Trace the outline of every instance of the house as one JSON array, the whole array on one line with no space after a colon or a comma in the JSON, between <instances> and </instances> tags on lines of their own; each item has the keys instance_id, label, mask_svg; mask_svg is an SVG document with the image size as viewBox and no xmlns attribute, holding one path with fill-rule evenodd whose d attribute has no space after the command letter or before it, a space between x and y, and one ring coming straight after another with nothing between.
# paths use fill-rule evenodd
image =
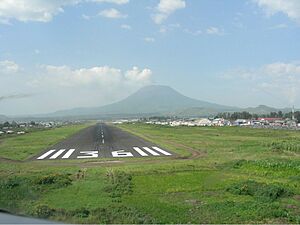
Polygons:
<instances>
[{"instance_id":1,"label":"house","mask_svg":"<svg viewBox=\"0 0 300 225\"><path fill-rule=\"evenodd\" d=\"M281 118L258 118L258 119L260 122L271 123L275 122L277 120L281 120Z\"/></svg>"},{"instance_id":2,"label":"house","mask_svg":"<svg viewBox=\"0 0 300 225\"><path fill-rule=\"evenodd\" d=\"M249 120L243 119L238 119L234 121L234 125L239 126L251 125L251 122Z\"/></svg>"},{"instance_id":3,"label":"house","mask_svg":"<svg viewBox=\"0 0 300 225\"><path fill-rule=\"evenodd\" d=\"M7 134L13 134L15 132L11 130L7 130L6 133Z\"/></svg>"},{"instance_id":4,"label":"house","mask_svg":"<svg viewBox=\"0 0 300 225\"><path fill-rule=\"evenodd\" d=\"M227 120L226 120L223 118L217 118L213 120L212 123L213 126L231 126L231 122Z\"/></svg>"},{"instance_id":5,"label":"house","mask_svg":"<svg viewBox=\"0 0 300 225\"><path fill-rule=\"evenodd\" d=\"M22 135L26 133L24 131L20 131L16 133L19 135Z\"/></svg>"},{"instance_id":6,"label":"house","mask_svg":"<svg viewBox=\"0 0 300 225\"><path fill-rule=\"evenodd\" d=\"M202 118L200 119L195 121L196 125L199 126L211 126L212 125L212 121L206 118Z\"/></svg>"},{"instance_id":7,"label":"house","mask_svg":"<svg viewBox=\"0 0 300 225\"><path fill-rule=\"evenodd\" d=\"M6 132L1 131L0 130L0 135L2 135Z\"/></svg>"}]
</instances>

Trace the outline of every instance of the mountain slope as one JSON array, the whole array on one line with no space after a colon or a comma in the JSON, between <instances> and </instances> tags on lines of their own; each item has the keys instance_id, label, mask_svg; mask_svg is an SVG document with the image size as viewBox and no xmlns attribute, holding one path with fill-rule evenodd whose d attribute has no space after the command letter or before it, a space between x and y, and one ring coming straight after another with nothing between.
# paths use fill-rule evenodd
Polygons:
<instances>
[{"instance_id":1,"label":"mountain slope","mask_svg":"<svg viewBox=\"0 0 300 225\"><path fill-rule=\"evenodd\" d=\"M4 115L0 115L0 122L7 121L9 118Z\"/></svg>"},{"instance_id":2,"label":"mountain slope","mask_svg":"<svg viewBox=\"0 0 300 225\"><path fill-rule=\"evenodd\" d=\"M50 116L62 116L97 115L110 115L115 114L122 115L135 114L133 115L142 114L150 114L169 113L186 109L198 107L203 108L207 108L211 109L210 111L220 112L221 111L230 111L239 110L238 108L220 105L190 98L183 95L171 88L167 86L157 85L150 85L142 88L133 94L126 98L118 102L104 106L99 107L85 108L78 108L69 110L59 111Z\"/></svg>"}]
</instances>

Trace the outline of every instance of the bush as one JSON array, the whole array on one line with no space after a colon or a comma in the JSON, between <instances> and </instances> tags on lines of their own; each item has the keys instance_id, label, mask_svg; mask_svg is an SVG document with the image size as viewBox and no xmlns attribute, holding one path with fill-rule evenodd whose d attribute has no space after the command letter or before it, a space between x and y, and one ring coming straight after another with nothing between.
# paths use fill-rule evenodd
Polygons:
<instances>
[{"instance_id":1,"label":"bush","mask_svg":"<svg viewBox=\"0 0 300 225\"><path fill-rule=\"evenodd\" d=\"M71 212L72 215L80 218L86 218L90 215L90 211L88 209L82 208L81 209L77 209Z\"/></svg>"},{"instance_id":2,"label":"bush","mask_svg":"<svg viewBox=\"0 0 300 225\"><path fill-rule=\"evenodd\" d=\"M107 172L107 177L109 184L105 187L104 191L108 192L110 195L114 200L112 201L120 201L120 198L125 194L131 194L132 192L132 175L124 172L122 171L113 171L111 170Z\"/></svg>"},{"instance_id":3,"label":"bush","mask_svg":"<svg viewBox=\"0 0 300 225\"><path fill-rule=\"evenodd\" d=\"M251 180L246 180L248 181L245 181L234 184L227 188L227 192L228 191L233 194L240 195L248 195L256 197L260 199L261 200L266 200L273 201L281 197L288 196L292 195L292 192L276 184L269 184L259 183L255 181Z\"/></svg>"},{"instance_id":4,"label":"bush","mask_svg":"<svg viewBox=\"0 0 300 225\"><path fill-rule=\"evenodd\" d=\"M51 175L42 176L44 177L39 177L36 181L37 184L40 185L52 185L58 188L60 187L64 187L72 184L72 180L68 174L49 174Z\"/></svg>"},{"instance_id":5,"label":"bush","mask_svg":"<svg viewBox=\"0 0 300 225\"><path fill-rule=\"evenodd\" d=\"M150 216L146 214L142 213L134 208L121 205L115 206L117 205L111 205L110 207L104 208L100 208L96 209L91 212L92 218L91 222L93 223L108 224L122 224L147 224L160 223Z\"/></svg>"},{"instance_id":6,"label":"bush","mask_svg":"<svg viewBox=\"0 0 300 225\"><path fill-rule=\"evenodd\" d=\"M13 189L19 187L25 183L27 183L27 180L24 179L20 177L12 177L5 180L1 180L0 183L0 188L3 189Z\"/></svg>"},{"instance_id":7,"label":"bush","mask_svg":"<svg viewBox=\"0 0 300 225\"><path fill-rule=\"evenodd\" d=\"M297 143L289 141L275 141L277 142L272 142L267 144L268 148L269 146L271 150L280 151L285 151L300 152L300 143Z\"/></svg>"},{"instance_id":8,"label":"bush","mask_svg":"<svg viewBox=\"0 0 300 225\"><path fill-rule=\"evenodd\" d=\"M55 210L46 205L39 205L35 207L35 215L39 217L40 218L48 218L54 215L55 214Z\"/></svg>"}]
</instances>

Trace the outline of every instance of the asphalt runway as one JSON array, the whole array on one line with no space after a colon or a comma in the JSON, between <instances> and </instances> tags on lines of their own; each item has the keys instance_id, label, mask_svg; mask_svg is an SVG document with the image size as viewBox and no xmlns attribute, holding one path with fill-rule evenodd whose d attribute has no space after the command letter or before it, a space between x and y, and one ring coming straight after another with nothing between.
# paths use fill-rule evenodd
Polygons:
<instances>
[{"instance_id":1,"label":"asphalt runway","mask_svg":"<svg viewBox=\"0 0 300 225\"><path fill-rule=\"evenodd\" d=\"M42 152L33 158L34 160L80 159L107 158L153 157L160 157L162 156L169 157L173 155L173 153L141 138L131 134L116 127L101 123L84 129L67 139Z\"/></svg>"}]
</instances>

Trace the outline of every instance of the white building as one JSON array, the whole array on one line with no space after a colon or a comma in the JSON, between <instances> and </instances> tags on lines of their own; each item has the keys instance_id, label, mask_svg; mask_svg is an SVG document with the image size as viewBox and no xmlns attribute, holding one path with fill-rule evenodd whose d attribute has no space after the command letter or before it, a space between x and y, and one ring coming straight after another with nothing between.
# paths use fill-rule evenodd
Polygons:
<instances>
[{"instance_id":1,"label":"white building","mask_svg":"<svg viewBox=\"0 0 300 225\"><path fill-rule=\"evenodd\" d=\"M212 121L206 118L202 118L200 119L195 121L196 125L199 126L211 126L212 125Z\"/></svg>"},{"instance_id":2,"label":"white building","mask_svg":"<svg viewBox=\"0 0 300 225\"><path fill-rule=\"evenodd\" d=\"M231 122L227 120L226 120L223 118L217 118L213 120L212 123L213 126L231 126Z\"/></svg>"}]
</instances>

